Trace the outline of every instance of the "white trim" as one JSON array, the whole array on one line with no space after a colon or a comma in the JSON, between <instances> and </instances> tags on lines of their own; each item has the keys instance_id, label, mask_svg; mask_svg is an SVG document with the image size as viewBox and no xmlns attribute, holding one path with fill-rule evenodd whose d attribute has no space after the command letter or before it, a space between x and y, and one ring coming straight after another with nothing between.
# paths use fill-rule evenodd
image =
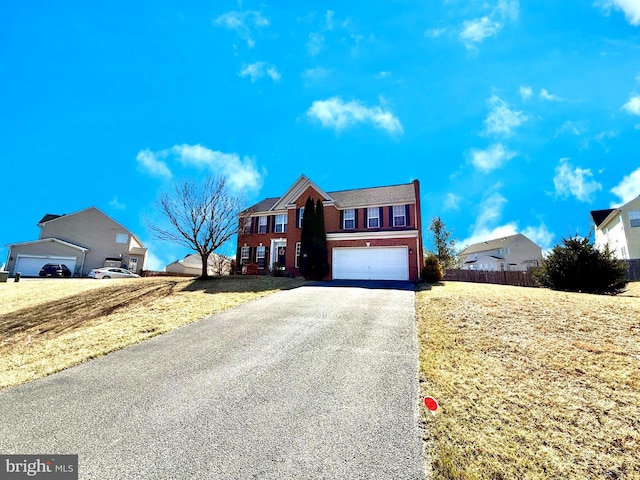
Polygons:
<instances>
[{"instance_id":1,"label":"white trim","mask_svg":"<svg viewBox=\"0 0 640 480\"><path fill-rule=\"evenodd\" d=\"M25 246L30 245L50 242L59 243L66 246L77 249L83 252L89 251L91 249L83 247L55 238L48 238L32 241L10 244L4 245L8 247Z\"/></svg>"},{"instance_id":2,"label":"white trim","mask_svg":"<svg viewBox=\"0 0 640 480\"><path fill-rule=\"evenodd\" d=\"M269 269L272 270L273 265L277 260L277 247L282 246L287 247L287 239L282 237L275 239L271 239L271 247L269 261Z\"/></svg>"},{"instance_id":3,"label":"white trim","mask_svg":"<svg viewBox=\"0 0 640 480\"><path fill-rule=\"evenodd\" d=\"M278 200L269 211L275 211L276 209L289 208L295 208L295 202L307 189L310 186L322 196L324 201L325 199L331 202L334 201L328 194L321 189L312 181L304 175L301 175L293 184Z\"/></svg>"},{"instance_id":4,"label":"white trim","mask_svg":"<svg viewBox=\"0 0 640 480\"><path fill-rule=\"evenodd\" d=\"M405 231L379 231L371 232L367 231L351 232L327 233L327 241L351 240L372 239L393 239L414 238L418 238L418 230L407 230Z\"/></svg>"}]
</instances>

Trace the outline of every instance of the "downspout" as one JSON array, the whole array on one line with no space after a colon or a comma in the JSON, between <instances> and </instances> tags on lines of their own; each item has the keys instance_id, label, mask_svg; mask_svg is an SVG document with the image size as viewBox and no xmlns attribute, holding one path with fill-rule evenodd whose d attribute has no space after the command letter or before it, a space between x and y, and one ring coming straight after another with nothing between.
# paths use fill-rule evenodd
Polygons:
<instances>
[{"instance_id":1,"label":"downspout","mask_svg":"<svg viewBox=\"0 0 640 480\"><path fill-rule=\"evenodd\" d=\"M83 253L83 257L81 265L80 273L80 277L84 276L83 275L84 266L86 255L86 250L84 250Z\"/></svg>"}]
</instances>

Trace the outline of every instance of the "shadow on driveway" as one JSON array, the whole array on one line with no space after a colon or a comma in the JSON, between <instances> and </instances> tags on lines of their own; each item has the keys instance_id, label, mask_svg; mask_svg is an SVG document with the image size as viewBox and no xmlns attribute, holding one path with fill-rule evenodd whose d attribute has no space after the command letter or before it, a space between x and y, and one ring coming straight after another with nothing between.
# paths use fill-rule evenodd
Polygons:
<instances>
[{"instance_id":1,"label":"shadow on driveway","mask_svg":"<svg viewBox=\"0 0 640 480\"><path fill-rule=\"evenodd\" d=\"M333 280L329 281L322 281L308 282L303 286L330 287L341 287L360 288L373 289L392 290L415 291L415 286L413 282L407 281L375 280Z\"/></svg>"}]
</instances>

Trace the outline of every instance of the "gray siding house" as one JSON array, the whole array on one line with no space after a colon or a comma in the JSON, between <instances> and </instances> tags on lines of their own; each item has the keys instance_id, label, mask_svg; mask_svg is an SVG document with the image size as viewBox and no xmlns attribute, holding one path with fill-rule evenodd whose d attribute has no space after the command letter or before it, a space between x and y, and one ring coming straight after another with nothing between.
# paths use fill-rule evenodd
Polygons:
<instances>
[{"instance_id":1,"label":"gray siding house","mask_svg":"<svg viewBox=\"0 0 640 480\"><path fill-rule=\"evenodd\" d=\"M123 267L138 273L146 267L147 251L136 235L95 207L91 207L69 215L45 215L38 224L40 228L40 235L38 240L10 244L6 245L9 249L7 268L11 276L18 272L25 276L37 276L41 267L47 263L63 263L78 277L87 275L91 269L107 266Z\"/></svg>"}]
</instances>

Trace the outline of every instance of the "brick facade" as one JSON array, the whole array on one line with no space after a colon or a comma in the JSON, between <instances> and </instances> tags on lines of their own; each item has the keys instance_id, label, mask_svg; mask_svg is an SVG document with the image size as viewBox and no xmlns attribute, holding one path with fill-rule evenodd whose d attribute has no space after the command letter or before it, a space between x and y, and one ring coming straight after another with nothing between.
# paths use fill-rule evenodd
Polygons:
<instances>
[{"instance_id":1,"label":"brick facade","mask_svg":"<svg viewBox=\"0 0 640 480\"><path fill-rule=\"evenodd\" d=\"M408 252L409 264L409 280L419 280L422 252L421 227L418 180L411 184L392 187L377 187L385 190L370 189L325 193L303 175L283 197L265 200L247 210L240 221L250 221L247 230L239 229L237 254L238 264L249 263L259 263L261 273L269 273L274 262L279 261L284 248L284 267L288 274L299 275L296 258L296 244L301 240L300 211L310 196L315 203L319 199L323 200L325 225L327 234L328 262L331 267L333 258L332 249L338 247L386 247L405 246ZM348 210L355 210L354 228L344 228L344 212ZM280 215L286 215L286 232L277 232L276 219ZM369 228L367 218L368 208L378 219L378 227ZM397 220L405 225L394 226L393 212L396 206ZM260 217L266 217L266 222L260 231ZM244 246L249 259L242 256ZM330 271L326 279L333 278ZM333 195L341 201L334 200Z\"/></svg>"}]
</instances>

